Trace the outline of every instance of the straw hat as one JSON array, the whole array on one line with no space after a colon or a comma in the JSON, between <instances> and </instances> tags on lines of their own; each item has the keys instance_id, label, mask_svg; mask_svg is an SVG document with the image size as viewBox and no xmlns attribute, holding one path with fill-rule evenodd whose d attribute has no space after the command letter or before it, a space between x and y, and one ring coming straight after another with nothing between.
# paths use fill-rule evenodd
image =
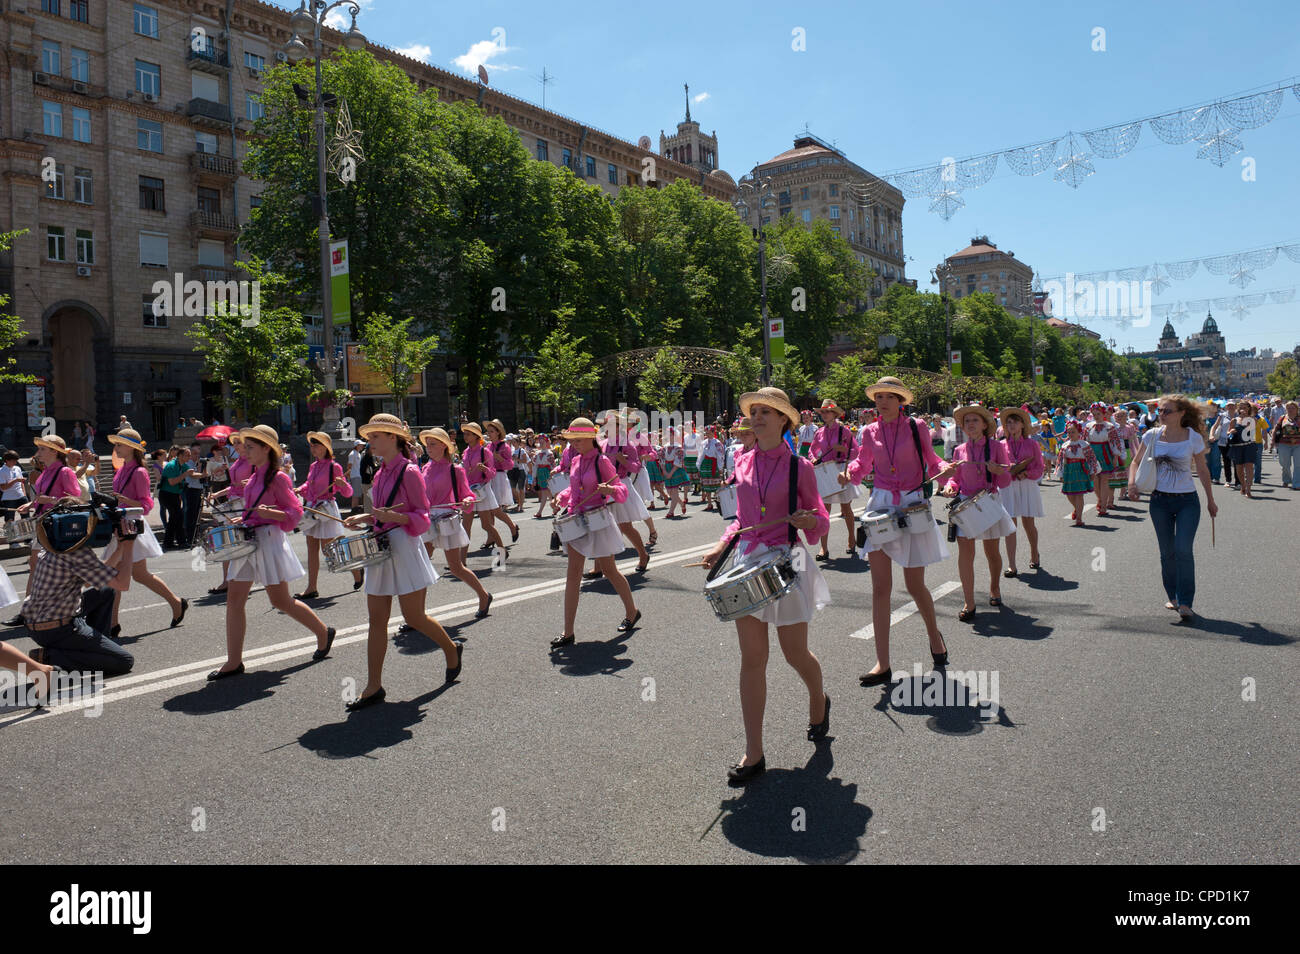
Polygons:
<instances>
[{"instance_id":1,"label":"straw hat","mask_svg":"<svg viewBox=\"0 0 1300 954\"><path fill-rule=\"evenodd\" d=\"M38 446L43 446L56 451L60 454L66 455L69 449L66 444L63 438L57 435L51 435L47 437L36 437L33 443Z\"/></svg>"},{"instance_id":2,"label":"straw hat","mask_svg":"<svg viewBox=\"0 0 1300 954\"><path fill-rule=\"evenodd\" d=\"M110 444L119 444L134 449L142 451L146 449L146 442L136 430L132 429L123 429L115 434L108 435L108 440Z\"/></svg>"},{"instance_id":3,"label":"straw hat","mask_svg":"<svg viewBox=\"0 0 1300 954\"><path fill-rule=\"evenodd\" d=\"M249 428L242 428L238 434L242 441L253 440L264 444L271 450L279 453L280 445L277 431L269 426L264 424Z\"/></svg>"},{"instance_id":4,"label":"straw hat","mask_svg":"<svg viewBox=\"0 0 1300 954\"><path fill-rule=\"evenodd\" d=\"M752 417L751 407L755 404L759 404L773 408L784 415L791 423L792 428L797 428L801 425L799 413L789 401L787 394L781 389L774 387L765 387L755 392L748 392L740 396L739 403L742 413L746 417Z\"/></svg>"},{"instance_id":5,"label":"straw hat","mask_svg":"<svg viewBox=\"0 0 1300 954\"><path fill-rule=\"evenodd\" d=\"M308 442L315 441L326 447L332 455L333 451L332 443L332 439L329 435L322 432L308 432L307 436Z\"/></svg>"},{"instance_id":6,"label":"straw hat","mask_svg":"<svg viewBox=\"0 0 1300 954\"><path fill-rule=\"evenodd\" d=\"M483 431L477 423L471 422L466 422L460 426L461 433L469 433L474 435L481 440L483 439Z\"/></svg>"},{"instance_id":7,"label":"straw hat","mask_svg":"<svg viewBox=\"0 0 1300 954\"><path fill-rule=\"evenodd\" d=\"M600 431L589 418L581 417L573 420L569 426L563 431L561 436L566 440L585 439L597 440Z\"/></svg>"},{"instance_id":8,"label":"straw hat","mask_svg":"<svg viewBox=\"0 0 1300 954\"><path fill-rule=\"evenodd\" d=\"M733 424L731 428L732 433L744 432L745 433L752 433L752 428L748 417L741 417Z\"/></svg>"},{"instance_id":9,"label":"straw hat","mask_svg":"<svg viewBox=\"0 0 1300 954\"><path fill-rule=\"evenodd\" d=\"M1007 428L1007 423L1010 418L1014 417L1019 419L1022 423L1023 433L1026 437L1032 435L1035 430L1035 424L1029 414L1021 408L1009 408L1002 410L1000 417L1003 428Z\"/></svg>"},{"instance_id":10,"label":"straw hat","mask_svg":"<svg viewBox=\"0 0 1300 954\"><path fill-rule=\"evenodd\" d=\"M393 415L384 413L380 413L372 416L368 423L360 427L357 432L364 438L368 438L375 433L388 433L409 440L411 436L408 428L400 419Z\"/></svg>"},{"instance_id":11,"label":"straw hat","mask_svg":"<svg viewBox=\"0 0 1300 954\"><path fill-rule=\"evenodd\" d=\"M502 439L506 439L506 430L500 419L493 419L489 421L486 421L484 427L491 426L496 428Z\"/></svg>"},{"instance_id":12,"label":"straw hat","mask_svg":"<svg viewBox=\"0 0 1300 954\"><path fill-rule=\"evenodd\" d=\"M988 436L993 436L997 423L997 419L988 408L978 404L972 404L956 409L952 415L958 428L962 427L964 417L969 413L978 413L985 421ZM1018 407L1015 412L1020 413Z\"/></svg>"},{"instance_id":13,"label":"straw hat","mask_svg":"<svg viewBox=\"0 0 1300 954\"><path fill-rule=\"evenodd\" d=\"M898 394L902 399L904 404L909 405L914 403L915 395L901 380L892 376L884 376L875 384L867 387L865 391L867 398L874 401L877 393L884 392Z\"/></svg>"},{"instance_id":14,"label":"straw hat","mask_svg":"<svg viewBox=\"0 0 1300 954\"><path fill-rule=\"evenodd\" d=\"M428 439L432 438L441 442L447 447L449 458L454 456L457 450L455 443L444 428L436 427L419 432L419 439L422 444L426 443Z\"/></svg>"},{"instance_id":15,"label":"straw hat","mask_svg":"<svg viewBox=\"0 0 1300 954\"><path fill-rule=\"evenodd\" d=\"M833 400L825 399L818 411L819 414L827 411L831 411L841 417L845 416L845 411L837 406Z\"/></svg>"}]
</instances>

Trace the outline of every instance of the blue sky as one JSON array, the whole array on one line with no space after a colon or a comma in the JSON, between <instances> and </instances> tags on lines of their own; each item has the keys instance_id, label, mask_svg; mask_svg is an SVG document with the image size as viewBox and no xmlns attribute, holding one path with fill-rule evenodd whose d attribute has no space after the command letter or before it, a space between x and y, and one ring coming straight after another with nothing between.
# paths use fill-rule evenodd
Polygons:
<instances>
[{"instance_id":1,"label":"blue sky","mask_svg":"<svg viewBox=\"0 0 1300 954\"><path fill-rule=\"evenodd\" d=\"M672 131L684 112L683 82L691 86L693 118L719 137L719 165L736 177L788 147L805 126L877 175L988 153L1300 80L1300 3L1256 0L1239 7L1202 2L957 4L774 3L538 4L518 0L432 5L425 0L366 0L358 25L371 41L457 71L485 60L494 88L540 103L542 68L557 77L546 93L547 107L629 139ZM1003 164L985 187L962 193L966 204L946 223L923 197L907 199L903 221L909 275L928 288L930 267L980 233L1034 267L1043 277L1205 257L1300 241L1300 99L1288 91L1272 123L1240 134L1244 149L1221 168L1195 156L1198 144L1166 145L1145 126L1135 149L1119 159L1094 159L1096 172L1075 190L1053 180L1051 170L1033 178L1017 176ZM1215 313L1229 347L1290 349L1300 342L1300 296L1290 304L1258 307L1243 320ZM1152 299L1156 304L1300 288L1300 265L1283 256L1244 290L1202 269ZM1127 329L1099 318L1089 324L1121 348L1153 349L1162 322ZM1200 329L1202 312L1176 326L1182 336ZM1241 160L1254 159L1255 181L1244 181ZM804 30L806 50L791 49L794 29ZM1097 27L1104 29L1105 51L1093 50Z\"/></svg>"}]
</instances>

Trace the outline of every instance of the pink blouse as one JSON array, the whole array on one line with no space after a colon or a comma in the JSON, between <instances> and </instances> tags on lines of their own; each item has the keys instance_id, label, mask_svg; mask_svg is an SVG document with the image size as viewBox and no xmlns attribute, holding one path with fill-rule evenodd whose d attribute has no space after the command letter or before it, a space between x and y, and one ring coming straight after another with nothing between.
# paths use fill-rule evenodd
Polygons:
<instances>
[{"instance_id":1,"label":"pink blouse","mask_svg":"<svg viewBox=\"0 0 1300 954\"><path fill-rule=\"evenodd\" d=\"M825 425L819 428L811 446L810 457L814 462L819 463L825 460L840 462L848 461L857 447L853 434L842 422L838 421L832 425ZM840 443L846 444L848 449L844 451L832 451L831 448Z\"/></svg>"},{"instance_id":2,"label":"pink blouse","mask_svg":"<svg viewBox=\"0 0 1300 954\"><path fill-rule=\"evenodd\" d=\"M619 445L607 442L601 446L603 451L611 461L615 462L617 473L620 478L634 475L641 469L639 448L631 444ZM627 465L618 462L616 456L621 452L627 459Z\"/></svg>"},{"instance_id":3,"label":"pink blouse","mask_svg":"<svg viewBox=\"0 0 1300 954\"><path fill-rule=\"evenodd\" d=\"M558 506L570 512L582 513L600 507L611 501L622 503L627 499L628 487L619 480L615 465L606 456L594 451L580 455L575 454L569 470L570 486L556 497ZM595 492L599 483L611 484L615 490L612 495L603 495ZM576 501L576 506L570 506L570 501Z\"/></svg>"},{"instance_id":4,"label":"pink blouse","mask_svg":"<svg viewBox=\"0 0 1300 954\"><path fill-rule=\"evenodd\" d=\"M574 455L573 445L567 442L561 455L559 468L562 472L567 473L569 472L572 460Z\"/></svg>"},{"instance_id":5,"label":"pink blouse","mask_svg":"<svg viewBox=\"0 0 1300 954\"><path fill-rule=\"evenodd\" d=\"M56 497L54 498L72 497L81 498L82 488L73 468L61 463L56 463L46 467L37 477L33 485L35 494ZM40 515L54 508L49 504L38 504L35 509L35 514Z\"/></svg>"},{"instance_id":6,"label":"pink blouse","mask_svg":"<svg viewBox=\"0 0 1300 954\"><path fill-rule=\"evenodd\" d=\"M427 499L430 507L447 507L456 506L466 500L473 501L477 499L475 494L469 488L468 480L462 467L454 464L449 459L445 458L439 461L428 460L422 471Z\"/></svg>"},{"instance_id":7,"label":"pink blouse","mask_svg":"<svg viewBox=\"0 0 1300 954\"><path fill-rule=\"evenodd\" d=\"M993 474L985 467L986 459L1005 466L1010 465L1005 444L996 440L989 441L989 457L985 458L985 440L967 441L954 450L953 461L959 464L955 475L946 481L946 486L955 486L962 497L970 496L983 489L996 490L1009 485L1012 480L1008 474Z\"/></svg>"},{"instance_id":8,"label":"pink blouse","mask_svg":"<svg viewBox=\"0 0 1300 954\"><path fill-rule=\"evenodd\" d=\"M343 477L342 467L338 462L322 458L312 462L305 482L296 488L296 492L300 495L311 505L327 502L335 496L351 496L351 486ZM346 485L346 490L340 488L340 482Z\"/></svg>"},{"instance_id":9,"label":"pink blouse","mask_svg":"<svg viewBox=\"0 0 1300 954\"><path fill-rule=\"evenodd\" d=\"M253 466L246 458L242 456L229 465L228 472L231 483L229 493L229 497L238 497L243 495L243 489L246 483L250 478L253 471Z\"/></svg>"},{"instance_id":10,"label":"pink blouse","mask_svg":"<svg viewBox=\"0 0 1300 954\"><path fill-rule=\"evenodd\" d=\"M372 501L375 508L399 510L410 518L401 528L409 535L418 537L428 530L430 524L428 498L425 491L424 479L419 469L404 457L398 456L388 462L375 474L372 486ZM397 481L401 483L390 506L388 500ZM390 525L376 521L376 529L382 531Z\"/></svg>"},{"instance_id":11,"label":"pink blouse","mask_svg":"<svg viewBox=\"0 0 1300 954\"><path fill-rule=\"evenodd\" d=\"M277 469L264 495L262 490L265 483L268 465L253 470L244 489L245 511L244 525L251 527L266 525L278 526L285 533L291 532L301 520L304 510L287 473ZM254 500L260 505L270 506L283 511L286 517L281 521L273 521L252 513Z\"/></svg>"},{"instance_id":12,"label":"pink blouse","mask_svg":"<svg viewBox=\"0 0 1300 954\"><path fill-rule=\"evenodd\" d=\"M498 472L507 472L513 468L513 451L508 442L504 441L497 441L490 444L495 460L495 470Z\"/></svg>"},{"instance_id":13,"label":"pink blouse","mask_svg":"<svg viewBox=\"0 0 1300 954\"><path fill-rule=\"evenodd\" d=\"M496 472L492 456L488 451L486 446L481 442L466 449L462 456L462 463L466 474L470 480L472 485L480 485L491 481Z\"/></svg>"},{"instance_id":14,"label":"pink blouse","mask_svg":"<svg viewBox=\"0 0 1300 954\"><path fill-rule=\"evenodd\" d=\"M151 495L150 479L146 468L142 465L132 462L121 467L114 475L112 484L114 492L138 502L146 515L152 512L155 502Z\"/></svg>"},{"instance_id":15,"label":"pink blouse","mask_svg":"<svg viewBox=\"0 0 1300 954\"><path fill-rule=\"evenodd\" d=\"M892 505L901 505L901 494L919 489L925 478L941 471L946 463L934 452L930 430L924 422L917 421L917 432L924 461L918 458L908 418L900 414L894 422L873 421L864 428L856 457L848 466L848 478L857 485L874 472L874 487L892 492Z\"/></svg>"},{"instance_id":16,"label":"pink blouse","mask_svg":"<svg viewBox=\"0 0 1300 954\"><path fill-rule=\"evenodd\" d=\"M1002 442L1006 450L1008 460L1012 465L1028 458L1030 462L1027 467L1012 479L1038 481L1043 475L1045 468L1041 447L1036 439L1027 437L1018 439L1007 438Z\"/></svg>"},{"instance_id":17,"label":"pink blouse","mask_svg":"<svg viewBox=\"0 0 1300 954\"><path fill-rule=\"evenodd\" d=\"M727 528L722 539L727 541L743 528L787 515L789 496L789 466L792 452L783 440L775 449L764 451L756 447L751 451L737 456L735 462L735 478L738 505L737 516ZM810 460L799 458L797 466L796 509L812 511L817 515L816 526L803 532L808 545L815 545L829 530L829 518L827 510L817 490L816 477ZM789 525L783 522L742 533L743 553L749 553L759 544L773 547L788 544Z\"/></svg>"}]
</instances>

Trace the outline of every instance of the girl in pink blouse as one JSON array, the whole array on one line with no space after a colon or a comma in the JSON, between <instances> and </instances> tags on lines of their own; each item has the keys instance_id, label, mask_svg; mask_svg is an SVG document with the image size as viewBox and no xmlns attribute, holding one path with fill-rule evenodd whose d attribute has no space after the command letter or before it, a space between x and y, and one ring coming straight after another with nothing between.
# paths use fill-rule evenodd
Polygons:
<instances>
[{"instance_id":1,"label":"girl in pink blouse","mask_svg":"<svg viewBox=\"0 0 1300 954\"><path fill-rule=\"evenodd\" d=\"M145 442L136 430L123 428L108 438L113 448L115 472L113 480L113 495L122 507L140 509L146 517L153 509L155 502L151 495L150 480L145 458ZM146 562L149 557L162 557L162 550L146 518L145 528L136 538L132 553L133 560L131 578L164 599L172 610L171 628L180 625L188 608L188 600L178 598L162 579L151 573ZM110 638L116 640L121 628L119 624L120 604L123 590L115 590ZM105 563L120 544L115 533L101 555Z\"/></svg>"},{"instance_id":2,"label":"girl in pink blouse","mask_svg":"<svg viewBox=\"0 0 1300 954\"><path fill-rule=\"evenodd\" d=\"M435 547L444 550L450 572L471 587L479 598L479 609L475 618L486 618L492 598L472 571L465 566L461 553L468 543L463 527L455 516L456 509L472 513L475 497L462 467L453 462L455 443L443 428L433 428L419 434L429 458L422 471L426 493L430 508L431 523L423 538L428 556L432 558ZM435 514L448 513L452 518L444 522L432 519Z\"/></svg>"},{"instance_id":3,"label":"girl in pink blouse","mask_svg":"<svg viewBox=\"0 0 1300 954\"><path fill-rule=\"evenodd\" d=\"M35 438L36 450L34 456L42 468L31 484L34 498L15 509L15 518L19 519L27 516L40 516L52 509L63 497L72 497L80 499L82 488L73 468L67 466L68 449L63 439L57 435ZM26 595L30 595L31 583L41 546L37 539L30 540L29 570L26 587ZM17 619L23 619L21 612Z\"/></svg>"},{"instance_id":4,"label":"girl in pink blouse","mask_svg":"<svg viewBox=\"0 0 1300 954\"><path fill-rule=\"evenodd\" d=\"M812 444L810 455L815 465L831 461L844 464L851 460L857 450L857 445L852 431L841 422L845 412L829 399L824 401L819 411L824 423L818 430ZM859 496L861 488L842 482L843 489L823 498L828 509L838 504L840 514L846 526L848 537L847 555L854 556L855 528L851 501ZM816 559L823 561L829 559L829 529L820 542L820 551Z\"/></svg>"},{"instance_id":5,"label":"girl in pink blouse","mask_svg":"<svg viewBox=\"0 0 1300 954\"><path fill-rule=\"evenodd\" d=\"M1030 569L1039 570L1040 564L1036 519L1046 516L1038 483L1045 470L1041 446L1033 435L1033 427L1028 413L1019 407L1002 410L1001 417L1006 436L1003 442L1009 463L1013 466L1021 462L1026 462L1024 469L1015 474L1008 474L1010 482L1000 493L1003 505L1014 523L1022 519L1030 548ZM1008 559L1007 578L1015 578L1018 574L1016 564L1017 534L1013 533L1005 537Z\"/></svg>"},{"instance_id":6,"label":"girl in pink blouse","mask_svg":"<svg viewBox=\"0 0 1300 954\"><path fill-rule=\"evenodd\" d=\"M488 541L481 549L491 549L502 554L503 560L509 556L501 537L495 526L495 519L501 508L493 488L496 471L495 458L488 445L484 443L482 431L477 424L471 422L462 425L461 430L467 442L467 447L462 456L462 464L475 496L474 509L465 513L464 523L467 539L462 558L467 556L469 536L475 513L479 516L480 523L487 535Z\"/></svg>"},{"instance_id":7,"label":"girl in pink blouse","mask_svg":"<svg viewBox=\"0 0 1300 954\"><path fill-rule=\"evenodd\" d=\"M618 570L613 556L623 550L623 538L611 512L605 525L566 543L568 558L564 604L564 628L561 635L551 640L552 650L575 643L574 629L585 559L593 559L597 571L609 580L622 600L625 616L616 629L621 633L629 633L641 619L641 612L637 609L627 580ZM605 508L611 500L621 503L627 499L629 488L618 479L616 466L597 448L597 427L588 418L576 418L562 434L573 450L569 467L570 485L556 497L558 506L569 513L587 513Z\"/></svg>"},{"instance_id":8,"label":"girl in pink blouse","mask_svg":"<svg viewBox=\"0 0 1300 954\"><path fill-rule=\"evenodd\" d=\"M732 538L737 538L735 566L746 566L774 548L790 545L797 583L786 595L755 613L735 620L741 652L740 691L747 750L742 760L727 770L732 785L743 784L765 771L763 728L766 697L766 668L769 647L768 624L774 624L784 657L805 683L809 698L808 740L822 740L829 728L830 697L824 691L821 664L808 647L808 624L816 610L831 602L829 590L807 547L798 543L795 530L803 530L806 543L812 545L825 536L830 525L827 510L817 490L816 479L811 462L793 455L783 436L799 424L799 415L781 389L770 387L742 395L739 404L756 437L755 449L738 457L735 468L739 510L716 547L701 559L711 569L724 555ZM793 513L790 509L790 461L796 461L796 501Z\"/></svg>"},{"instance_id":9,"label":"girl in pink blouse","mask_svg":"<svg viewBox=\"0 0 1300 954\"><path fill-rule=\"evenodd\" d=\"M300 521L303 511L288 475L279 470L280 449L277 431L266 425L241 429L242 447L241 458L246 456L253 470L243 489L244 510L239 522L253 530L257 548L251 555L228 561L226 620L227 660L221 668L208 674L209 681L241 675L245 670L242 657L246 631L246 603L254 582L264 586L272 606L312 632L319 644L312 658L320 661L328 656L336 630L326 626L310 608L290 594L289 581L303 577L304 572L286 537Z\"/></svg>"},{"instance_id":10,"label":"girl in pink blouse","mask_svg":"<svg viewBox=\"0 0 1300 954\"><path fill-rule=\"evenodd\" d=\"M368 679L362 695L346 707L353 712L382 702L386 695L382 683L382 670L388 642L387 628L394 595L407 625L435 641L444 652L447 663L445 683L455 682L461 673L463 644L454 643L439 622L425 614L426 590L438 577L420 540L431 524L423 474L409 459L412 443L406 426L392 414L376 414L359 431L362 438L370 442L371 451L384 462L372 482L373 513L350 516L345 523L354 530L370 524L388 539L389 559L366 567L365 578L369 624L367 649Z\"/></svg>"},{"instance_id":11,"label":"girl in pink blouse","mask_svg":"<svg viewBox=\"0 0 1300 954\"><path fill-rule=\"evenodd\" d=\"M1007 472L1010 463L1005 446L992 438L997 422L989 410L976 404L956 410L954 417L968 440L954 450L953 463L957 465L955 475L950 478L943 492L945 496L966 499L982 490L989 490L1003 512L998 522L978 536L983 545L990 572L990 606L1001 607L1000 578L1002 567L999 539L1015 532L1015 527L1001 504L998 490L1011 482ZM975 539L958 530L959 570L965 603L958 617L963 622L972 620L975 613L974 580Z\"/></svg>"},{"instance_id":12,"label":"girl in pink blouse","mask_svg":"<svg viewBox=\"0 0 1300 954\"><path fill-rule=\"evenodd\" d=\"M215 504L227 499L235 501L241 500L243 488L251 475L252 467L243 451L242 440L238 433L232 433L228 439L230 446L240 456L227 464L227 473L229 482L228 486L210 495L209 501ZM210 588L209 594L218 594L227 592L227 581L229 569L229 562L222 562L223 582L218 587Z\"/></svg>"},{"instance_id":13,"label":"girl in pink blouse","mask_svg":"<svg viewBox=\"0 0 1300 954\"><path fill-rule=\"evenodd\" d=\"M601 452L615 465L617 479L624 484L628 492L620 502L611 505L620 531L636 550L639 558L636 573L645 573L648 567L649 554L639 532L633 524L638 521L649 521L650 517L643 500L635 487L635 476L641 469L640 456L636 447L626 438L627 420L625 416L612 411L607 413L606 426L616 434L615 438L600 443ZM583 575L588 579L599 578L599 570Z\"/></svg>"},{"instance_id":14,"label":"girl in pink blouse","mask_svg":"<svg viewBox=\"0 0 1300 954\"><path fill-rule=\"evenodd\" d=\"M505 429L500 420L494 419L485 425L486 437L489 441L488 447L494 458L494 474L492 480L493 490L498 506L495 516L500 518L509 528L512 535L512 543L518 540L519 529L508 513L514 500L508 474L514 465L513 450L505 438Z\"/></svg>"},{"instance_id":15,"label":"girl in pink blouse","mask_svg":"<svg viewBox=\"0 0 1300 954\"><path fill-rule=\"evenodd\" d=\"M332 458L332 438L321 432L310 432L307 436L313 460L309 468L306 480L294 489L305 505L330 515L334 519L308 513L302 527L307 543L308 565L308 583L305 591L295 595L295 599L303 600L319 598L317 589L321 548L341 536L342 519L336 496L342 496L350 500L352 488L340 464ZM352 570L354 591L362 586L363 578L361 570Z\"/></svg>"}]
</instances>

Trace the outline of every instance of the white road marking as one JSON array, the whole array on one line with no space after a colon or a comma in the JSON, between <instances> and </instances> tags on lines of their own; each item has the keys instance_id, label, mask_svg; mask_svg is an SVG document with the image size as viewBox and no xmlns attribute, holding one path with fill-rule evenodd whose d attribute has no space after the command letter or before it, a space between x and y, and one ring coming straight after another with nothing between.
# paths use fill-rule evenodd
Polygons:
<instances>
[{"instance_id":1,"label":"white road marking","mask_svg":"<svg viewBox=\"0 0 1300 954\"><path fill-rule=\"evenodd\" d=\"M1080 515L1080 519L1084 515L1091 509L1095 509L1096 504L1093 502L1085 505ZM1071 515L1066 515L1062 518L1068 520L1072 520Z\"/></svg>"},{"instance_id":2,"label":"white road marking","mask_svg":"<svg viewBox=\"0 0 1300 954\"><path fill-rule=\"evenodd\" d=\"M891 628L918 611L918 607L915 601L910 601L897 609L891 612L889 623ZM948 581L931 590L932 599L936 601L953 591L959 589L961 585L959 581ZM869 624L853 633L849 634L851 638L868 640L873 638L873 624Z\"/></svg>"}]
</instances>

